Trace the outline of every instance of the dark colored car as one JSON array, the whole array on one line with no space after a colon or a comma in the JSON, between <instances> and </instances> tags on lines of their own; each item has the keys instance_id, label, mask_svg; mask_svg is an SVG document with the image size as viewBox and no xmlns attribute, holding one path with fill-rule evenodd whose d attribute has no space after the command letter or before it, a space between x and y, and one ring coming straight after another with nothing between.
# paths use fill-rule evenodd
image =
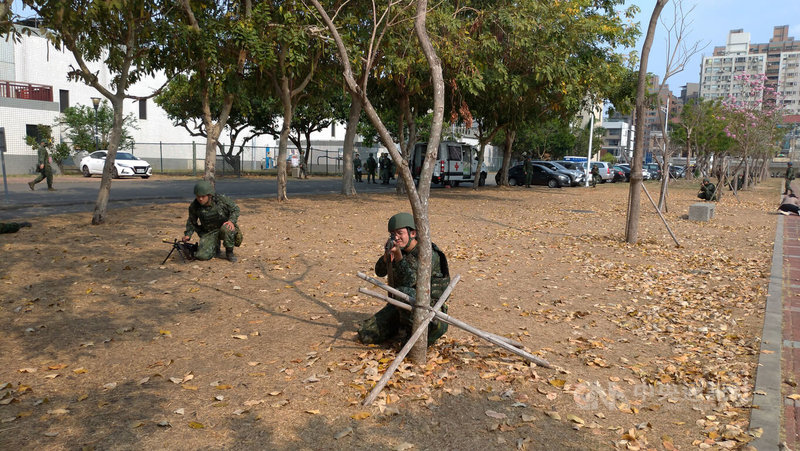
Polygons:
<instances>
[{"instance_id":1,"label":"dark colored car","mask_svg":"<svg viewBox=\"0 0 800 451\"><path fill-rule=\"evenodd\" d=\"M630 182L630 169L629 167L614 165L616 166L612 166L612 170L614 173L614 182L621 181Z\"/></svg>"},{"instance_id":2,"label":"dark colored car","mask_svg":"<svg viewBox=\"0 0 800 451\"><path fill-rule=\"evenodd\" d=\"M651 175L650 180L660 180L662 176L662 172L659 164L655 163L643 163L643 168L647 169Z\"/></svg>"},{"instance_id":3,"label":"dark colored car","mask_svg":"<svg viewBox=\"0 0 800 451\"><path fill-rule=\"evenodd\" d=\"M552 188L570 186L571 180L567 175L561 174L541 165L533 164L533 173L531 183L535 185L543 185ZM511 186L525 185L525 176L522 163L510 168L508 175L508 181ZM500 171L495 176L496 183L500 185Z\"/></svg>"}]
</instances>

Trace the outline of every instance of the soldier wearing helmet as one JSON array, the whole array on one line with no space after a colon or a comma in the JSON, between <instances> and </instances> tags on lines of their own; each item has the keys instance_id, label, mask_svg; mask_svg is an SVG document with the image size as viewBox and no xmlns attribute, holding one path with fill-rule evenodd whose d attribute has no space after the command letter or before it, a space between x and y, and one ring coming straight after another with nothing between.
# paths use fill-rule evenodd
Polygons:
<instances>
[{"instance_id":1,"label":"soldier wearing helmet","mask_svg":"<svg viewBox=\"0 0 800 451\"><path fill-rule=\"evenodd\" d=\"M413 216L408 213L399 213L389 218L388 227L390 237L385 246L385 254L375 263L375 274L380 277L388 276L389 285L410 296L416 296L417 269L419 265L419 252L416 227ZM413 319L411 312L390 305L386 306L364 322L358 332L359 341L366 344L386 342L399 332L405 332L408 337L412 332ZM450 282L448 263L445 255L436 245L432 243L431 276L431 306L440 297ZM432 344L446 332L447 324L433 320L428 327L428 346ZM441 311L446 312L448 308L444 304Z\"/></svg>"},{"instance_id":2,"label":"soldier wearing helmet","mask_svg":"<svg viewBox=\"0 0 800 451\"><path fill-rule=\"evenodd\" d=\"M722 194L717 192L715 184L711 183L707 177L704 177L699 191L697 197L704 200L715 201L719 200L720 194Z\"/></svg>"},{"instance_id":3,"label":"soldier wearing helmet","mask_svg":"<svg viewBox=\"0 0 800 451\"><path fill-rule=\"evenodd\" d=\"M222 241L226 251L226 258L234 264L237 260L234 254L234 247L240 246L243 236L237 224L239 213L239 209L235 202L226 196L216 193L211 183L206 181L200 181L194 187L195 200L189 205L189 215L186 225L186 230L182 239L185 243L190 240L193 233L197 232L200 238L197 251L194 256L197 260L208 260L215 256L220 257L220 241Z\"/></svg>"},{"instance_id":4,"label":"soldier wearing helmet","mask_svg":"<svg viewBox=\"0 0 800 451\"><path fill-rule=\"evenodd\" d=\"M795 178L795 172L793 168L792 162L791 161L787 163L787 169L785 175L785 187L784 194L786 194L790 191L791 187L791 183Z\"/></svg>"}]
</instances>

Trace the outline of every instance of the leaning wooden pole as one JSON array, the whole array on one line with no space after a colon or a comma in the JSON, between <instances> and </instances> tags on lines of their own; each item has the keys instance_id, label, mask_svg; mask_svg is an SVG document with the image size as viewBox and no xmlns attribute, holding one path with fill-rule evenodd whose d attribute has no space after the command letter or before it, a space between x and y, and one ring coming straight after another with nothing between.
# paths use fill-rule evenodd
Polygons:
<instances>
[{"instance_id":1,"label":"leaning wooden pole","mask_svg":"<svg viewBox=\"0 0 800 451\"><path fill-rule=\"evenodd\" d=\"M384 283L380 280L371 277L361 272L357 272L358 277L379 287L394 295L395 299L398 299L409 305L414 306L415 304L415 299L396 289ZM524 345L517 341L510 338L483 331L483 333L496 339L504 342L512 346L522 349ZM385 298L379 295L379 299L383 299ZM423 307L429 309L431 307ZM367 294L374 292L364 293Z\"/></svg>"},{"instance_id":2,"label":"leaning wooden pole","mask_svg":"<svg viewBox=\"0 0 800 451\"><path fill-rule=\"evenodd\" d=\"M643 183L642 185L642 189L651 203L657 213L661 219L665 226L667 230L675 242L677 247L681 247L681 246L673 232L667 222L663 215L655 203Z\"/></svg>"},{"instance_id":3,"label":"leaning wooden pole","mask_svg":"<svg viewBox=\"0 0 800 451\"><path fill-rule=\"evenodd\" d=\"M422 323L414 332L397 355L394 360L386 370L381 378L363 402L364 407L370 405L380 393L388 382L391 377L405 358L428 325L435 317L435 311L439 311L460 279L460 275L456 275L433 307L433 312L428 312Z\"/></svg>"}]
</instances>

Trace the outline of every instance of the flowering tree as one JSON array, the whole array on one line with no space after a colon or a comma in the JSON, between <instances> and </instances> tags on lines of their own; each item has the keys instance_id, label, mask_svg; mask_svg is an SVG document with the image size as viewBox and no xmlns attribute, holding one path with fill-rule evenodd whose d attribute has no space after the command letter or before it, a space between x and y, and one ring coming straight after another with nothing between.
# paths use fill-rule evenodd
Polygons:
<instances>
[{"instance_id":1,"label":"flowering tree","mask_svg":"<svg viewBox=\"0 0 800 451\"><path fill-rule=\"evenodd\" d=\"M735 90L722 104L722 111L716 118L724 122L724 134L735 142L734 152L740 159L740 167L744 165L745 188L749 188L751 175L758 173L753 170L753 164L760 162L761 176L766 167L766 163L778 148L780 133L778 126L782 121L782 109L780 100L774 88L766 85L766 74L742 74L734 76Z\"/></svg>"}]
</instances>

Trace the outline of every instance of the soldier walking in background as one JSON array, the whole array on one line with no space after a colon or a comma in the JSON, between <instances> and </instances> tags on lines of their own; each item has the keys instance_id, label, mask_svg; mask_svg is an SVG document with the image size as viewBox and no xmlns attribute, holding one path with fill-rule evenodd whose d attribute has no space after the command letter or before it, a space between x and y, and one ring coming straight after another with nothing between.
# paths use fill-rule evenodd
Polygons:
<instances>
[{"instance_id":1,"label":"soldier walking in background","mask_svg":"<svg viewBox=\"0 0 800 451\"><path fill-rule=\"evenodd\" d=\"M20 222L18 223L14 222L4 223L0 222L0 234L9 233L15 233L21 228L26 227L30 227L33 225L29 222Z\"/></svg>"},{"instance_id":2,"label":"soldier walking in background","mask_svg":"<svg viewBox=\"0 0 800 451\"><path fill-rule=\"evenodd\" d=\"M787 163L787 167L785 175L785 187L784 194L786 194L790 191L791 187L791 183L795 178L795 172L793 168L792 162L791 161Z\"/></svg>"},{"instance_id":3,"label":"soldier walking in background","mask_svg":"<svg viewBox=\"0 0 800 451\"><path fill-rule=\"evenodd\" d=\"M377 162L373 156L373 153L369 153L369 156L366 162L367 178L367 183L369 183L371 178L372 183L376 183L375 178L377 166Z\"/></svg>"},{"instance_id":4,"label":"soldier walking in background","mask_svg":"<svg viewBox=\"0 0 800 451\"><path fill-rule=\"evenodd\" d=\"M525 177L525 184L526 188L530 188L533 175L533 165L530 158L527 153L523 153L524 160L523 169Z\"/></svg>"},{"instance_id":5,"label":"soldier walking in background","mask_svg":"<svg viewBox=\"0 0 800 451\"><path fill-rule=\"evenodd\" d=\"M220 257L220 241L222 241L226 251L226 258L234 264L237 260L234 254L234 246L239 247L242 242L243 236L237 224L239 213L239 208L233 200L221 194L216 194L210 182L202 181L196 184L194 188L195 200L189 205L189 216L186 224L186 228L182 242L188 242L194 232L197 232L200 238L197 251L194 256L197 260L209 260L215 256Z\"/></svg>"},{"instance_id":6,"label":"soldier walking in background","mask_svg":"<svg viewBox=\"0 0 800 451\"><path fill-rule=\"evenodd\" d=\"M388 276L389 285L410 296L415 297L417 280L416 276L419 263L419 252L416 228L413 216L408 213L399 213L389 218L388 227L390 237L385 246L385 252L375 264L375 272L378 277ZM364 322L358 331L359 340L364 344L381 343L390 339L399 332L406 332L410 337L413 327L413 313L388 304ZM445 255L436 245L432 244L430 301L433 306L450 283L448 263ZM448 325L435 319L428 324L428 347L446 332ZM441 311L447 313L446 305L442 305Z\"/></svg>"},{"instance_id":7,"label":"soldier walking in background","mask_svg":"<svg viewBox=\"0 0 800 451\"><path fill-rule=\"evenodd\" d=\"M592 166L591 171L591 186L596 189L596 185L598 181L601 177L599 172L599 168L596 166Z\"/></svg>"},{"instance_id":8,"label":"soldier walking in background","mask_svg":"<svg viewBox=\"0 0 800 451\"><path fill-rule=\"evenodd\" d=\"M382 181L382 184L389 184L390 172L390 161L391 161L386 153L383 153L380 158L380 177Z\"/></svg>"},{"instance_id":9,"label":"soldier walking in background","mask_svg":"<svg viewBox=\"0 0 800 451\"><path fill-rule=\"evenodd\" d=\"M358 182L362 182L362 163L360 157L358 153L356 153L353 162L354 173L355 181Z\"/></svg>"},{"instance_id":10,"label":"soldier walking in background","mask_svg":"<svg viewBox=\"0 0 800 451\"><path fill-rule=\"evenodd\" d=\"M52 159L51 159L47 149L47 145L43 142L39 142L36 146L38 154L38 161L37 170L39 174L36 179L28 183L29 188L33 191L35 185L45 179L47 180L48 191L56 191L53 187L53 175L51 165Z\"/></svg>"}]
</instances>

